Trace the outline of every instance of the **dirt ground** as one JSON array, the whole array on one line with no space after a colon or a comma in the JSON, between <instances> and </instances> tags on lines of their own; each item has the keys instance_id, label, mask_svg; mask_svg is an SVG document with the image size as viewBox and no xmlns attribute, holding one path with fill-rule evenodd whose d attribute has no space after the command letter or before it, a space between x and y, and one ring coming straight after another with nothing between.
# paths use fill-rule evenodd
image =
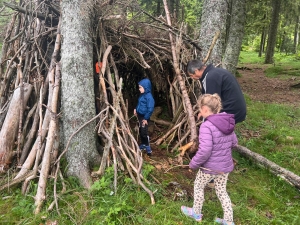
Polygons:
<instances>
[{"instance_id":1,"label":"dirt ground","mask_svg":"<svg viewBox=\"0 0 300 225\"><path fill-rule=\"evenodd\" d=\"M283 79L279 77L275 78L269 78L265 76L263 68L259 68L248 66L243 70L239 70L241 77L237 78L243 92L253 101L259 101L267 103L278 103L291 105L295 107L298 107L300 103L300 88L293 88L290 86L300 82L300 77L292 77ZM169 183L167 190L168 195L175 200L182 197L182 190L184 190L183 198L188 199L192 198L193 194L193 186L192 184L196 176L196 172L192 172L188 170L188 167L177 167L175 161L173 165L174 157L174 153L170 153L165 149L160 149L153 144L151 144L153 152L151 158L145 155L145 161L147 161L156 168L157 182L161 181L165 174L168 178L172 177L173 180ZM151 135L152 141L156 139L154 131ZM208 187L206 191L212 191Z\"/></svg>"},{"instance_id":2,"label":"dirt ground","mask_svg":"<svg viewBox=\"0 0 300 225\"><path fill-rule=\"evenodd\" d=\"M300 88L292 88L291 85L300 83L300 76L296 77L291 76L291 77L284 79L279 78L281 77L275 78L269 78L265 76L264 72L264 68L256 68L252 66L247 67L248 69L243 70L239 70L242 76L237 78L243 92L249 96L251 100L264 102L267 103L275 103L290 104L295 106L299 106L300 100Z\"/></svg>"}]
</instances>

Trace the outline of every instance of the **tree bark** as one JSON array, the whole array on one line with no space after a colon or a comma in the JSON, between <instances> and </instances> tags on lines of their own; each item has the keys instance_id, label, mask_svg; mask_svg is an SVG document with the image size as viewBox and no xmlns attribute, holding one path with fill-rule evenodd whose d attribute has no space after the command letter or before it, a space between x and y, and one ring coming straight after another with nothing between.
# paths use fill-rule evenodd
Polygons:
<instances>
[{"instance_id":1,"label":"tree bark","mask_svg":"<svg viewBox=\"0 0 300 225\"><path fill-rule=\"evenodd\" d=\"M281 167L273 162L269 160L257 153L253 152L245 147L241 146L237 146L234 150L235 150L241 154L253 160L257 163L269 169L271 173L281 177L282 178L290 184L294 186L299 189L300 189L300 177L292 172L287 170L287 169Z\"/></svg>"},{"instance_id":2,"label":"tree bark","mask_svg":"<svg viewBox=\"0 0 300 225\"><path fill-rule=\"evenodd\" d=\"M279 22L280 16L281 0L272 0L272 16L269 30L268 35L267 49L266 51L265 62L266 64L270 64L274 62L273 55L274 57L274 52L276 44L277 33Z\"/></svg>"},{"instance_id":3,"label":"tree bark","mask_svg":"<svg viewBox=\"0 0 300 225\"><path fill-rule=\"evenodd\" d=\"M266 28L264 25L262 29L261 40L260 42L259 55L257 56L262 57L262 54L265 50L265 45L266 35L267 31L266 33ZM266 14L264 14L263 20L267 19L266 18Z\"/></svg>"},{"instance_id":4,"label":"tree bark","mask_svg":"<svg viewBox=\"0 0 300 225\"><path fill-rule=\"evenodd\" d=\"M20 112L21 108L20 99L21 92L19 87L15 91L9 107L8 112L0 132L0 170L4 170L8 168L11 162L13 154L13 149L15 148L15 144L17 132L19 124ZM24 83L24 98L23 111L26 106L32 90L32 85L26 83L25 85Z\"/></svg>"},{"instance_id":5,"label":"tree bark","mask_svg":"<svg viewBox=\"0 0 300 225\"><path fill-rule=\"evenodd\" d=\"M218 31L220 32L220 36L215 45L210 57L207 62L208 63L218 64L222 62L222 55L224 46L224 42L226 23L226 17L228 9L227 0L204 0L203 4L201 20L201 24L200 35L199 40L201 44L202 54L202 59L207 55L211 42Z\"/></svg>"},{"instance_id":6,"label":"tree bark","mask_svg":"<svg viewBox=\"0 0 300 225\"><path fill-rule=\"evenodd\" d=\"M230 20L229 34L227 42L223 61L222 66L233 74L237 73L236 72L236 66L237 66L241 48L243 38L244 34L244 27L246 20L246 0L232 0L232 9L230 15L231 15Z\"/></svg>"},{"instance_id":7,"label":"tree bark","mask_svg":"<svg viewBox=\"0 0 300 225\"><path fill-rule=\"evenodd\" d=\"M62 11L62 35L64 38L62 46L62 66L61 97L62 125L61 131L62 147L67 143L70 136L82 125L87 121L94 117L96 112L94 98L93 69L93 52L92 40L90 34L91 29L90 10L92 7L92 1L78 0L72 1L62 1L61 9ZM99 155L96 150L96 136L94 130L96 125L94 121L85 127L72 139L66 154L68 165L68 175L74 176L78 178L84 187L88 188L92 185L92 180L90 174L90 166Z\"/></svg>"},{"instance_id":8,"label":"tree bark","mask_svg":"<svg viewBox=\"0 0 300 225\"><path fill-rule=\"evenodd\" d=\"M293 53L295 54L297 53L297 49L299 41L299 34L300 16L297 16L296 19L295 27L294 32L294 40L293 49Z\"/></svg>"}]
</instances>

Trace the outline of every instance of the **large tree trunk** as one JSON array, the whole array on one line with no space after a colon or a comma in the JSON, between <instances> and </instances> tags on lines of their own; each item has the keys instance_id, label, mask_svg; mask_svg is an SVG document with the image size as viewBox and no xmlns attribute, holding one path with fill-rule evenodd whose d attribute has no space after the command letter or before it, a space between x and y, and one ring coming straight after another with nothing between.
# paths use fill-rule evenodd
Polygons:
<instances>
[{"instance_id":1,"label":"large tree trunk","mask_svg":"<svg viewBox=\"0 0 300 225\"><path fill-rule=\"evenodd\" d=\"M203 4L201 20L201 27L199 40L200 40L202 51L202 58L204 58L207 54L212 41L216 33L220 31L220 35L213 49L210 57L207 62L215 64L220 64L222 60L222 55L224 46L224 42L226 23L226 18L228 9L227 0L204 0Z\"/></svg>"},{"instance_id":2,"label":"large tree trunk","mask_svg":"<svg viewBox=\"0 0 300 225\"><path fill-rule=\"evenodd\" d=\"M279 21L280 14L281 0L272 0L272 16L269 30L268 35L267 49L266 51L265 62L266 64L275 62L274 61L273 59L276 43L277 33Z\"/></svg>"},{"instance_id":3,"label":"large tree trunk","mask_svg":"<svg viewBox=\"0 0 300 225\"><path fill-rule=\"evenodd\" d=\"M24 97L25 98L21 99L21 87L17 88L14 92L14 94L9 107L3 126L0 132L0 171L3 170L8 169L10 164L13 157L13 149L16 147L15 144L16 137L19 125L20 115L20 110L24 111L24 109L26 106L32 90L32 85L25 83L23 89L24 93ZM19 103L24 100L23 104ZM20 107L23 106L23 109Z\"/></svg>"},{"instance_id":4,"label":"large tree trunk","mask_svg":"<svg viewBox=\"0 0 300 225\"><path fill-rule=\"evenodd\" d=\"M61 83L62 95L61 103L62 119L62 143L64 147L73 133L82 125L87 121L94 117L96 112L94 98L93 69L93 49L91 35L90 9L92 8L92 1L78 0L72 1L62 1L61 7L62 13L62 34L63 38L62 51L62 79ZM95 122L86 126L79 132L75 136L71 141L66 155L68 164L68 174L79 178L84 187L89 188L92 183L90 172L91 163L95 161L99 156L96 150Z\"/></svg>"},{"instance_id":5,"label":"large tree trunk","mask_svg":"<svg viewBox=\"0 0 300 225\"><path fill-rule=\"evenodd\" d=\"M292 172L287 170L283 168L271 161L265 158L259 154L252 151L242 146L238 146L233 150L235 150L241 154L253 160L257 163L265 167L270 170L270 172L282 178L292 185L300 189L300 177Z\"/></svg>"},{"instance_id":6,"label":"large tree trunk","mask_svg":"<svg viewBox=\"0 0 300 225\"><path fill-rule=\"evenodd\" d=\"M299 41L299 28L300 20L300 16L297 16L295 25L294 34L294 40L293 49L293 53L295 54L297 53L297 49Z\"/></svg>"},{"instance_id":7,"label":"large tree trunk","mask_svg":"<svg viewBox=\"0 0 300 225\"><path fill-rule=\"evenodd\" d=\"M280 52L281 53L285 52L287 54L290 50L288 45L289 45L288 43L290 38L286 31L284 29L282 33L281 31L281 34L279 38L279 44L278 48ZM281 25L284 27L289 27L290 25L290 21L283 21L285 22Z\"/></svg>"},{"instance_id":8,"label":"large tree trunk","mask_svg":"<svg viewBox=\"0 0 300 225\"><path fill-rule=\"evenodd\" d=\"M236 67L238 63L239 56L243 38L244 34L244 26L246 19L246 0L232 0L232 7L230 15L231 15L230 19L230 23L229 34L228 39L226 45L225 53L223 61L223 66L222 67L234 74L236 73Z\"/></svg>"}]
</instances>

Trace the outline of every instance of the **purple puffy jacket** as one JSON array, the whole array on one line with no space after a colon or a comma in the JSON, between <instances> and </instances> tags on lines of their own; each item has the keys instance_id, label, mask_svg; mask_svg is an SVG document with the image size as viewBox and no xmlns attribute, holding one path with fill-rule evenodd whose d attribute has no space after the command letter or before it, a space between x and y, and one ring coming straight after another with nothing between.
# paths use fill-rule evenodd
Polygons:
<instances>
[{"instance_id":1,"label":"purple puffy jacket","mask_svg":"<svg viewBox=\"0 0 300 225\"><path fill-rule=\"evenodd\" d=\"M235 125L234 114L220 113L218 114L214 114L207 117L200 127L199 136L199 146L195 156L192 159L189 165L190 168L194 170L200 168L204 173L215 174L224 173L228 173L232 171L234 167L232 156L232 148L236 146L238 142L234 129ZM206 168L202 170L200 167Z\"/></svg>"}]
</instances>

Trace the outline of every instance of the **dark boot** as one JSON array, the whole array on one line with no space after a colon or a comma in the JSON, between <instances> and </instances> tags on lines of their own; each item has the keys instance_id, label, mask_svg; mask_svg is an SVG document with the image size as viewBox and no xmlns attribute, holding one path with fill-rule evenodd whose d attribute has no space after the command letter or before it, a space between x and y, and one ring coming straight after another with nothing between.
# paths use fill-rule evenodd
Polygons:
<instances>
[{"instance_id":1,"label":"dark boot","mask_svg":"<svg viewBox=\"0 0 300 225\"><path fill-rule=\"evenodd\" d=\"M150 145L148 146L146 146L146 151L148 156L151 156L152 151Z\"/></svg>"}]
</instances>

